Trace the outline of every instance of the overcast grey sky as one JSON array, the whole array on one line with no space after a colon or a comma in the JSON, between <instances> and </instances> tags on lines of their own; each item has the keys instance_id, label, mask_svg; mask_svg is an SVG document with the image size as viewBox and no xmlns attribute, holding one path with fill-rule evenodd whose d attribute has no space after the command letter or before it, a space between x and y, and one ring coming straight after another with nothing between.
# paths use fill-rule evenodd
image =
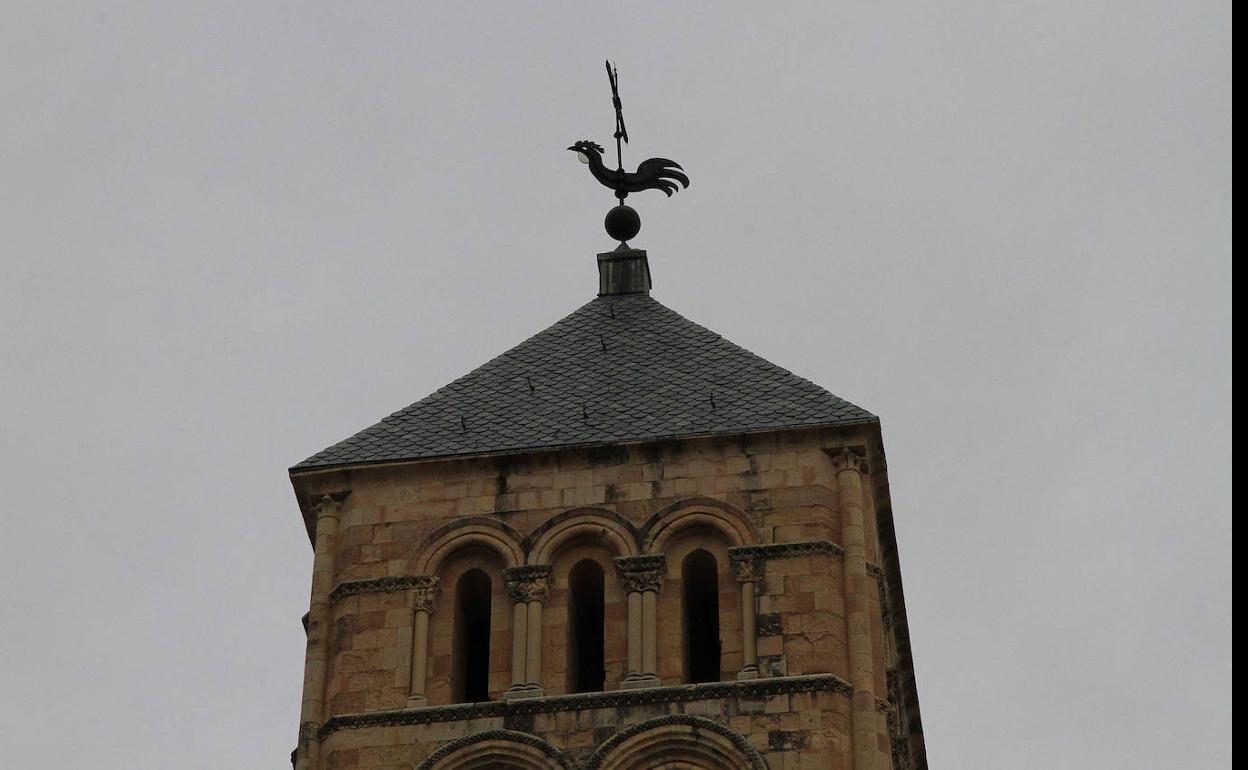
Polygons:
<instances>
[{"instance_id":1,"label":"overcast grey sky","mask_svg":"<svg viewBox=\"0 0 1248 770\"><path fill-rule=\"evenodd\" d=\"M12 768L283 768L296 739L311 553L286 476L286 467L413 401L546 326L596 293L595 253L610 246L600 220L612 201L564 148L581 137L607 144L614 124L601 60L617 59L635 161L659 154L682 162L693 185L669 201L654 192L634 197L661 302L882 416L924 726L933 769L1222 768L1231 761L1231 7L1229 2L911 2L530 4L386 2L73 3L7 0L0 7L0 569L0 762Z\"/></svg>"}]
</instances>

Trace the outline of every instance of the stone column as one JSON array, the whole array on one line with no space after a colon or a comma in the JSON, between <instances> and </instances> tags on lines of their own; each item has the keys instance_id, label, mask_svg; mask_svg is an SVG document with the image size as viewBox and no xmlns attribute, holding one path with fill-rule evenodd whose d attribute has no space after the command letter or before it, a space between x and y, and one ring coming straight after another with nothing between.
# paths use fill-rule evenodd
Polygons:
<instances>
[{"instance_id":1,"label":"stone column","mask_svg":"<svg viewBox=\"0 0 1248 770\"><path fill-rule=\"evenodd\" d=\"M527 643L529 631L528 626L528 604L522 600L513 600L512 609L512 651L511 660L512 686L508 689L524 688L527 682Z\"/></svg>"},{"instance_id":2,"label":"stone column","mask_svg":"<svg viewBox=\"0 0 1248 770\"><path fill-rule=\"evenodd\" d=\"M544 693L541 684L541 667L543 606L548 597L548 583L551 570L550 565L524 565L504 570L504 577L509 595L513 603L512 685L503 695L505 700L541 697Z\"/></svg>"},{"instance_id":3,"label":"stone column","mask_svg":"<svg viewBox=\"0 0 1248 770\"><path fill-rule=\"evenodd\" d=\"M867 573L865 517L863 507L862 477L866 464L863 456L846 447L834 455L842 529L844 589L846 602L850 683L853 689L851 697L851 731L855 770L876 770L887 766L881 762L877 723L873 644L871 630L870 586L874 581Z\"/></svg>"},{"instance_id":4,"label":"stone column","mask_svg":"<svg viewBox=\"0 0 1248 770\"><path fill-rule=\"evenodd\" d=\"M544 576L540 581L540 587L535 586L527 601L527 646L526 685L533 696L544 695L541 684L542 674L543 615L544 603L548 599L547 581Z\"/></svg>"},{"instance_id":5,"label":"stone column","mask_svg":"<svg viewBox=\"0 0 1248 770\"><path fill-rule=\"evenodd\" d=\"M657 592L662 582L665 560L662 554L615 558L619 578L627 597L628 621L628 670L621 682L620 687L627 689L658 686L660 682L657 672Z\"/></svg>"},{"instance_id":6,"label":"stone column","mask_svg":"<svg viewBox=\"0 0 1248 770\"><path fill-rule=\"evenodd\" d=\"M319 741L316 735L323 721L324 687L328 662L327 649L331 623L330 595L334 581L334 555L337 544L342 495L338 499L326 494L314 509L316 520L312 585L310 603L299 736L294 765L296 770L315 770L319 765Z\"/></svg>"},{"instance_id":7,"label":"stone column","mask_svg":"<svg viewBox=\"0 0 1248 770\"><path fill-rule=\"evenodd\" d=\"M413 611L412 655L408 707L421 707L429 705L426 695L426 678L428 657L429 627L429 617L434 608L436 590L438 578L433 576L416 576L411 593L411 600Z\"/></svg>"},{"instance_id":8,"label":"stone column","mask_svg":"<svg viewBox=\"0 0 1248 770\"><path fill-rule=\"evenodd\" d=\"M741 605L741 624L743 639L743 666L737 675L737 679L755 679L759 677L757 644L756 599L756 584L760 578L757 560L754 553L745 550L737 551L730 550L730 559L736 570L736 576L740 585Z\"/></svg>"},{"instance_id":9,"label":"stone column","mask_svg":"<svg viewBox=\"0 0 1248 770\"><path fill-rule=\"evenodd\" d=\"M642 638L643 642L642 653L643 679L656 685L660 684L660 680L657 674L657 590L647 590L642 592Z\"/></svg>"}]
</instances>

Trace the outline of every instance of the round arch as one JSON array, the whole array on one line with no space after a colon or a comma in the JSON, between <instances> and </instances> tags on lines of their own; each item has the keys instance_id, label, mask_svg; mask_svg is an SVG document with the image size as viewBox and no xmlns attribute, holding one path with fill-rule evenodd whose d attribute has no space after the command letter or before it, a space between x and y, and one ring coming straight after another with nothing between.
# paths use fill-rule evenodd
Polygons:
<instances>
[{"instance_id":1,"label":"round arch","mask_svg":"<svg viewBox=\"0 0 1248 770\"><path fill-rule=\"evenodd\" d=\"M575 766L560 750L541 738L527 733L508 730L491 730L463 737L445 744L432 753L416 766L416 770L475 770L479 768L504 768L508 770L550 770L555 767L564 770L575 770Z\"/></svg>"},{"instance_id":2,"label":"round arch","mask_svg":"<svg viewBox=\"0 0 1248 770\"><path fill-rule=\"evenodd\" d=\"M520 546L521 537L514 528L499 520L478 516L473 516L447 524L434 531L415 552L415 557L408 561L416 574L435 575L443 561L454 552L470 545L482 546L497 553L506 567L518 566L524 563L523 552Z\"/></svg>"},{"instance_id":3,"label":"round arch","mask_svg":"<svg viewBox=\"0 0 1248 770\"><path fill-rule=\"evenodd\" d=\"M583 538L605 544L617 557L638 555L638 537L636 529L625 519L615 512L597 508L579 508L563 512L546 521L532 533L528 550L528 564L547 564L564 543Z\"/></svg>"},{"instance_id":4,"label":"round arch","mask_svg":"<svg viewBox=\"0 0 1248 770\"><path fill-rule=\"evenodd\" d=\"M644 553L662 553L666 542L676 533L690 527L702 526L717 530L727 538L731 547L757 544L756 523L743 511L724 502L707 498L694 498L676 502L652 515L643 529Z\"/></svg>"},{"instance_id":5,"label":"round arch","mask_svg":"<svg viewBox=\"0 0 1248 770\"><path fill-rule=\"evenodd\" d=\"M691 715L670 715L649 720L619 732L602 744L584 765L585 770L650 770L656 767L675 767L702 770L768 770L765 761L744 736L719 723L703 717Z\"/></svg>"}]
</instances>

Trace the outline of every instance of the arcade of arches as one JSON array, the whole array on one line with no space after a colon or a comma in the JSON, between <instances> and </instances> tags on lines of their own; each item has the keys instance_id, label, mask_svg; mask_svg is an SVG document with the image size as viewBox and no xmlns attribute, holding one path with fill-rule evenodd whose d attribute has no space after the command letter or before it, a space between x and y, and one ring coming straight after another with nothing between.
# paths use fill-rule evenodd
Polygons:
<instances>
[{"instance_id":1,"label":"arcade of arches","mask_svg":"<svg viewBox=\"0 0 1248 770\"><path fill-rule=\"evenodd\" d=\"M297 770L465 770L483 768L594 770L780 770L791 767L845 770L921 770L921 734L911 727L906 666L878 523L883 480L870 473L871 442L861 450L828 449L832 436L811 432L739 442L691 441L672 453L634 450L604 458L589 452L565 452L556 461L514 460L505 483L487 462L429 463L322 475L307 483L316 529L313 602L308 622L308 683L321 719L302 736Z\"/></svg>"}]
</instances>

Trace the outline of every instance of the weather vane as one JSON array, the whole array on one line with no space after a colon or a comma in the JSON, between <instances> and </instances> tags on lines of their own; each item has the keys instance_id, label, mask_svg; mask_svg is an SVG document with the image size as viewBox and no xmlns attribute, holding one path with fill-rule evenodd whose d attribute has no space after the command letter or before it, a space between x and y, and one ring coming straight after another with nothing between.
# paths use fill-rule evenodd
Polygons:
<instances>
[{"instance_id":1,"label":"weather vane","mask_svg":"<svg viewBox=\"0 0 1248 770\"><path fill-rule=\"evenodd\" d=\"M617 152L617 169L609 170L603 162L603 147L589 140L581 140L566 149L576 152L580 160L588 165L591 173L601 184L613 190L619 204L608 212L604 224L609 235L624 244L640 231L640 218L636 211L623 203L628 194L650 189L661 190L669 197L682 187L688 188L690 181L680 165L666 158L651 158L640 163L635 172L626 172L623 167L622 145L628 143L629 139L622 112L622 105L618 88L618 72L608 60L606 66L611 88L616 120L615 137Z\"/></svg>"}]
</instances>

